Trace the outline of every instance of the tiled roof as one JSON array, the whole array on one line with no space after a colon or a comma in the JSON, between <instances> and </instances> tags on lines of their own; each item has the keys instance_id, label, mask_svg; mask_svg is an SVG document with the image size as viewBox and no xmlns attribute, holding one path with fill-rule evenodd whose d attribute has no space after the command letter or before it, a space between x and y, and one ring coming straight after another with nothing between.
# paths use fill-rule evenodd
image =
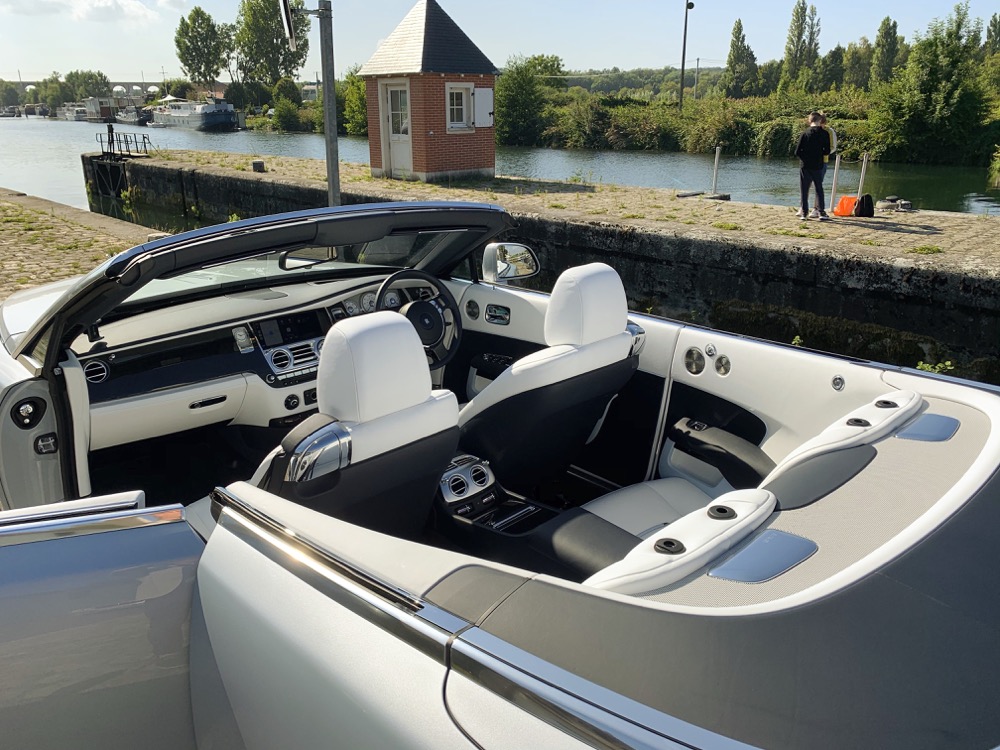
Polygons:
<instances>
[{"instance_id":1,"label":"tiled roof","mask_svg":"<svg viewBox=\"0 0 1000 750\"><path fill-rule=\"evenodd\" d=\"M434 0L420 0L359 71L361 76L372 75L431 73L495 74L499 72L491 62Z\"/></svg>"}]
</instances>

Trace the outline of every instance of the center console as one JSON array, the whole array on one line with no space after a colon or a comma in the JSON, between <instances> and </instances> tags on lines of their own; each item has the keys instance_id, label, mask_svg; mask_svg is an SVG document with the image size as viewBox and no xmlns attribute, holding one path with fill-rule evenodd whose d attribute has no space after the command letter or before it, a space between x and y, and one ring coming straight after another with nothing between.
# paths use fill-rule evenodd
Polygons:
<instances>
[{"instance_id":1,"label":"center console","mask_svg":"<svg viewBox=\"0 0 1000 750\"><path fill-rule=\"evenodd\" d=\"M640 540L601 518L580 508L560 510L507 491L498 482L488 461L468 454L455 456L441 477L438 501L438 529L459 546L490 559L573 580L581 581L627 554Z\"/></svg>"}]
</instances>

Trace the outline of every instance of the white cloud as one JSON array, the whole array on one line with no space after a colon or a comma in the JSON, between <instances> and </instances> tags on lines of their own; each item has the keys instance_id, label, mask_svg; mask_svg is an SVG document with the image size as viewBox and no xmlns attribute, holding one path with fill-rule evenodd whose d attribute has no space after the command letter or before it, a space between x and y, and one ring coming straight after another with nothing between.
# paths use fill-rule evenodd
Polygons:
<instances>
[{"instance_id":1,"label":"white cloud","mask_svg":"<svg viewBox=\"0 0 1000 750\"><path fill-rule=\"evenodd\" d=\"M140 0L0 0L0 11L7 11L17 15L65 15L77 21L110 22L121 22L129 26L140 26L150 24L159 20L159 13ZM157 4L164 7L183 2L183 0L157 0Z\"/></svg>"},{"instance_id":2,"label":"white cloud","mask_svg":"<svg viewBox=\"0 0 1000 750\"><path fill-rule=\"evenodd\" d=\"M157 0L157 7L173 11L185 11L186 0Z\"/></svg>"}]
</instances>

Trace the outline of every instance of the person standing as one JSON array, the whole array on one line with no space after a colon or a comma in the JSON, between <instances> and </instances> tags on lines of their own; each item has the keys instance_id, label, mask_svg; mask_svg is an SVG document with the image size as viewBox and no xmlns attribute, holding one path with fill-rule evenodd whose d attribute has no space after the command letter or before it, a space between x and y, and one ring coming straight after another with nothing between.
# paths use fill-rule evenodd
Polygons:
<instances>
[{"instance_id":1,"label":"person standing","mask_svg":"<svg viewBox=\"0 0 1000 750\"><path fill-rule=\"evenodd\" d=\"M828 119L825 113L820 112L821 118L821 125L828 134L830 138L830 154L824 157L821 182L825 182L825 178L828 168L830 157L834 156L836 152L838 143L836 131L832 127L828 125ZM813 210L809 213L809 218L820 218L819 209L814 205Z\"/></svg>"},{"instance_id":2,"label":"person standing","mask_svg":"<svg viewBox=\"0 0 1000 750\"><path fill-rule=\"evenodd\" d=\"M822 126L822 116L817 112L812 112L808 119L808 128L800 137L795 152L800 161L800 208L796 215L803 219L809 217L809 194L810 186L814 187L816 194L816 218L823 220L830 219L825 210L825 199L822 181L824 173L824 157L829 157L831 142L830 135Z\"/></svg>"}]
</instances>

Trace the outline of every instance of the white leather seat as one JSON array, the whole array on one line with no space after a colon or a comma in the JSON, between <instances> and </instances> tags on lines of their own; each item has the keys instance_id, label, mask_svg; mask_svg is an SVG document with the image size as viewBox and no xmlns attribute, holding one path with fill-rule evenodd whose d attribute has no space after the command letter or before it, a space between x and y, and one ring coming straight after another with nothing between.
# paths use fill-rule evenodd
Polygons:
<instances>
[{"instance_id":1,"label":"white leather seat","mask_svg":"<svg viewBox=\"0 0 1000 750\"><path fill-rule=\"evenodd\" d=\"M528 493L545 477L560 475L591 436L610 401L636 370L638 355L633 353L633 335L627 331L627 300L619 275L607 264L593 263L564 271L554 286L545 317L544 331L547 348L516 361L461 409L459 417L462 450L490 460L494 471L503 486Z\"/></svg>"},{"instance_id":2,"label":"white leather seat","mask_svg":"<svg viewBox=\"0 0 1000 750\"><path fill-rule=\"evenodd\" d=\"M643 539L655 536L663 527L714 501L710 496L683 478L671 477L652 480L629 486L603 496L584 505L584 509ZM923 403L921 396L913 391L897 390L883 395L849 413L785 456L759 485L766 486L779 477L817 456L874 442L896 431L920 411Z\"/></svg>"},{"instance_id":3,"label":"white leather seat","mask_svg":"<svg viewBox=\"0 0 1000 750\"><path fill-rule=\"evenodd\" d=\"M421 341L410 322L395 312L382 311L338 322L327 334L320 357L316 383L319 413L297 427L276 451L272 452L254 475L254 483L288 499L369 528L405 536L417 535L426 519L442 473L456 451L458 439L458 405L453 392L433 389ZM285 455L333 424L340 434L347 433L349 464L331 474L303 482L286 481L284 467L288 462Z\"/></svg>"}]
</instances>

